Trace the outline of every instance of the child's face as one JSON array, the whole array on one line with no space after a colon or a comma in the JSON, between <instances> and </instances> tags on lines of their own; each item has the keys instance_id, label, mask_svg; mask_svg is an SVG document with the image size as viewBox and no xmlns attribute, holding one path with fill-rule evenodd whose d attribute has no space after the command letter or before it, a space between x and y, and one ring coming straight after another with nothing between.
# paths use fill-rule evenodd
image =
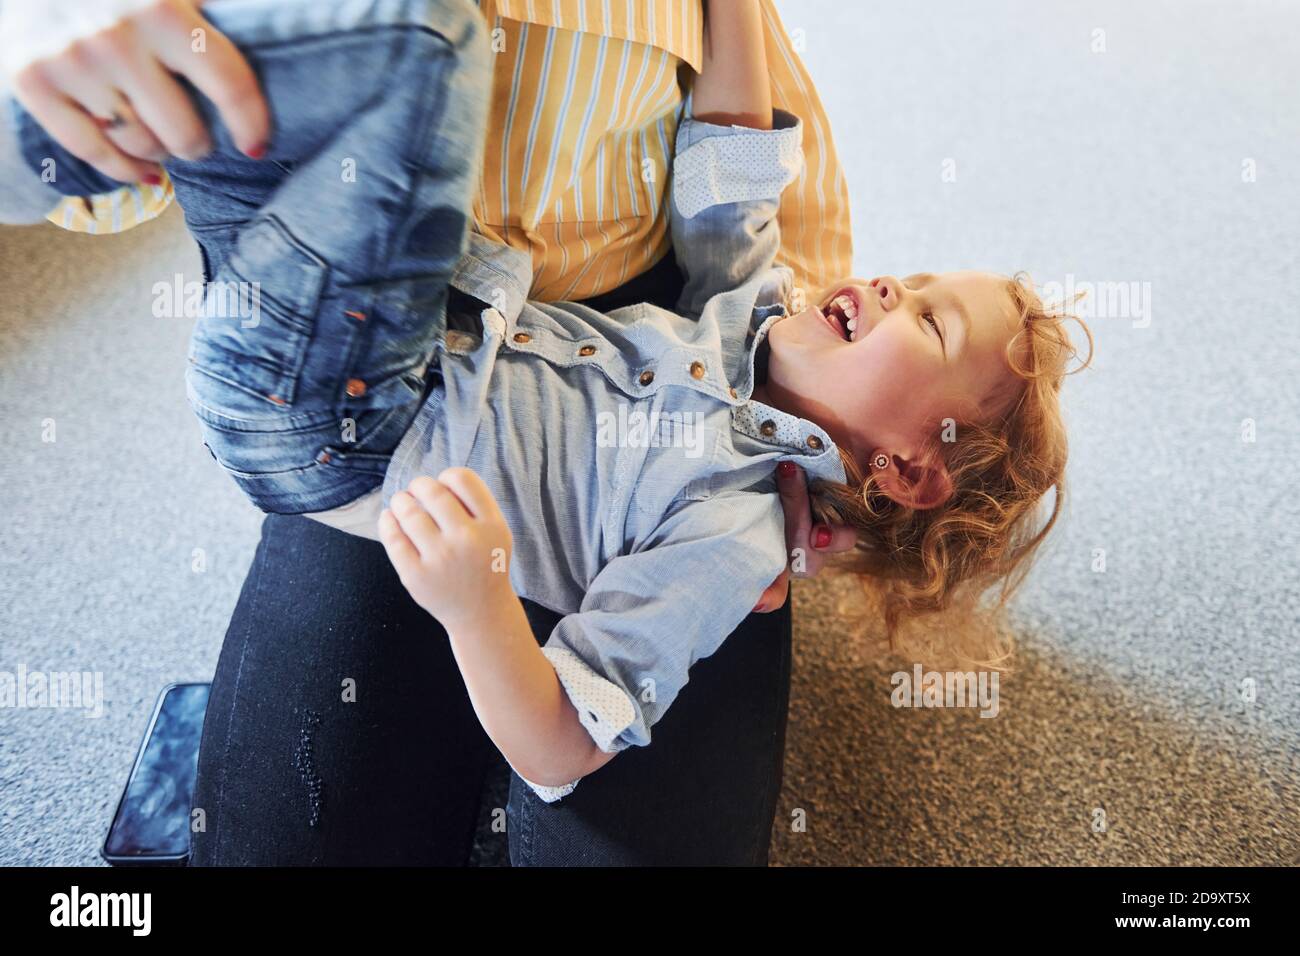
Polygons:
<instances>
[{"instance_id":1,"label":"child's face","mask_svg":"<svg viewBox=\"0 0 1300 956\"><path fill-rule=\"evenodd\" d=\"M776 407L818 423L862 464L879 452L911 460L925 440L931 423L950 417L983 419L990 394L1012 378L1004 353L1019 324L1004 276L970 271L864 280L848 279L827 289L816 306L776 323L768 333L771 346L766 393Z\"/></svg>"}]
</instances>

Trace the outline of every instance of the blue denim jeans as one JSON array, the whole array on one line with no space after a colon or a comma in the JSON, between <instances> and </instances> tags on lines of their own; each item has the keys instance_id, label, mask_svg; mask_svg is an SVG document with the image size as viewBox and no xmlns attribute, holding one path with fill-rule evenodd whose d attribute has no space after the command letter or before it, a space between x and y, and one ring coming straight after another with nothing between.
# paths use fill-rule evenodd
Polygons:
<instances>
[{"instance_id":1,"label":"blue denim jeans","mask_svg":"<svg viewBox=\"0 0 1300 956\"><path fill-rule=\"evenodd\" d=\"M519 866L612 865L765 865L781 788L791 669L791 604L772 614L750 614L715 654L694 664L689 683L657 726L651 746L629 748L561 801L548 805L513 772L504 803L481 804L486 773L506 766L476 718L444 630L408 596L379 544L305 518L270 514L223 643L205 719L192 807L204 809L206 828L192 836L191 866L466 865L477 825L487 856ZM544 641L559 618L549 610L525 603L533 631ZM339 682L356 680L356 700L343 700ZM496 823L505 809L506 834L481 821Z\"/></svg>"},{"instance_id":2,"label":"blue denim jeans","mask_svg":"<svg viewBox=\"0 0 1300 956\"><path fill-rule=\"evenodd\" d=\"M472 194L481 167L489 76L485 25L471 0L229 0L204 7L206 16L238 45L257 73L272 112L272 137L267 158L255 162L237 150L211 102L195 92L193 99L212 132L215 149L199 162L166 162L189 228L203 250L207 296L191 339L186 391L210 451L261 510L282 513L318 512L349 502L381 483L392 452L414 418L430 384L426 372L444 323L449 279L466 245ZM117 186L64 151L19 108L19 145L32 168L53 157L60 191L74 196L106 191Z\"/></svg>"}]
</instances>

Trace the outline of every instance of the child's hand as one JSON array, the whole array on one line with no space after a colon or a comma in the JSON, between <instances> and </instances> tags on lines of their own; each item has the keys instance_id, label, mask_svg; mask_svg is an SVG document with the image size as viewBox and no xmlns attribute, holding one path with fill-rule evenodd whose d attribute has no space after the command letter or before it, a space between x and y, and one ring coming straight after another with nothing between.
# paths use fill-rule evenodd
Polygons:
<instances>
[{"instance_id":1,"label":"child's hand","mask_svg":"<svg viewBox=\"0 0 1300 956\"><path fill-rule=\"evenodd\" d=\"M466 467L446 468L436 479L424 475L412 481L407 491L396 493L381 515L378 527L380 537L403 585L419 605L440 621L448 631L474 626L484 616L506 607L514 596L508 575L512 536L498 505L482 478Z\"/></svg>"}]
</instances>

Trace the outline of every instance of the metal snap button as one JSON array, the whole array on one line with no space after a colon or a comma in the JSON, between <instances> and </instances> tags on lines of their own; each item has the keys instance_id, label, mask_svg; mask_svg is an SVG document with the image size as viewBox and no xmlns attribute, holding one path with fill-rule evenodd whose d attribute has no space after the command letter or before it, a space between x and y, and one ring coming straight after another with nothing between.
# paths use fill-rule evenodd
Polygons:
<instances>
[{"instance_id":1,"label":"metal snap button","mask_svg":"<svg viewBox=\"0 0 1300 956\"><path fill-rule=\"evenodd\" d=\"M823 441L816 435L809 435L806 440L808 446L814 449L821 449L823 446Z\"/></svg>"},{"instance_id":2,"label":"metal snap button","mask_svg":"<svg viewBox=\"0 0 1300 956\"><path fill-rule=\"evenodd\" d=\"M764 436L769 437L775 434L776 428L775 422L769 419L761 423L760 430Z\"/></svg>"},{"instance_id":3,"label":"metal snap button","mask_svg":"<svg viewBox=\"0 0 1300 956\"><path fill-rule=\"evenodd\" d=\"M518 332L513 335L513 340L517 343L523 344L531 341L531 335L525 332Z\"/></svg>"},{"instance_id":4,"label":"metal snap button","mask_svg":"<svg viewBox=\"0 0 1300 956\"><path fill-rule=\"evenodd\" d=\"M731 398L735 400L738 396L737 390L733 387L729 387L728 391Z\"/></svg>"},{"instance_id":5,"label":"metal snap button","mask_svg":"<svg viewBox=\"0 0 1300 956\"><path fill-rule=\"evenodd\" d=\"M593 355L596 351L595 346L587 345L580 348L578 354L585 357Z\"/></svg>"},{"instance_id":6,"label":"metal snap button","mask_svg":"<svg viewBox=\"0 0 1300 956\"><path fill-rule=\"evenodd\" d=\"M690 373L692 377L698 380L703 378L705 374L705 367L703 363L699 361L694 361L690 367Z\"/></svg>"},{"instance_id":7,"label":"metal snap button","mask_svg":"<svg viewBox=\"0 0 1300 956\"><path fill-rule=\"evenodd\" d=\"M362 380L354 378L347 381L345 389L347 396L354 398L358 398L365 395L367 388L366 383Z\"/></svg>"},{"instance_id":8,"label":"metal snap button","mask_svg":"<svg viewBox=\"0 0 1300 956\"><path fill-rule=\"evenodd\" d=\"M653 381L655 376L653 371L647 370L641 373L638 380L642 386L649 386Z\"/></svg>"}]
</instances>

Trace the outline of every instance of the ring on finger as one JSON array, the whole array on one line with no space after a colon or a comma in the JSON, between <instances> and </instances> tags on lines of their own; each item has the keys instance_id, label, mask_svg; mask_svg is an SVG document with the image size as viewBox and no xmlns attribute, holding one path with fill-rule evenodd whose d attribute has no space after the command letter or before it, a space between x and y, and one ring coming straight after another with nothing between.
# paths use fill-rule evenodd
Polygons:
<instances>
[{"instance_id":1,"label":"ring on finger","mask_svg":"<svg viewBox=\"0 0 1300 956\"><path fill-rule=\"evenodd\" d=\"M115 111L111 117L107 118L96 116L94 118L98 127L103 130L112 130L120 128L127 125L127 120L121 113Z\"/></svg>"},{"instance_id":2,"label":"ring on finger","mask_svg":"<svg viewBox=\"0 0 1300 956\"><path fill-rule=\"evenodd\" d=\"M97 112L91 114L94 121L100 129L109 131L118 130L129 125L133 117L133 111L123 94L119 93L114 95L115 102L107 109L103 111L109 115L105 116Z\"/></svg>"}]
</instances>

